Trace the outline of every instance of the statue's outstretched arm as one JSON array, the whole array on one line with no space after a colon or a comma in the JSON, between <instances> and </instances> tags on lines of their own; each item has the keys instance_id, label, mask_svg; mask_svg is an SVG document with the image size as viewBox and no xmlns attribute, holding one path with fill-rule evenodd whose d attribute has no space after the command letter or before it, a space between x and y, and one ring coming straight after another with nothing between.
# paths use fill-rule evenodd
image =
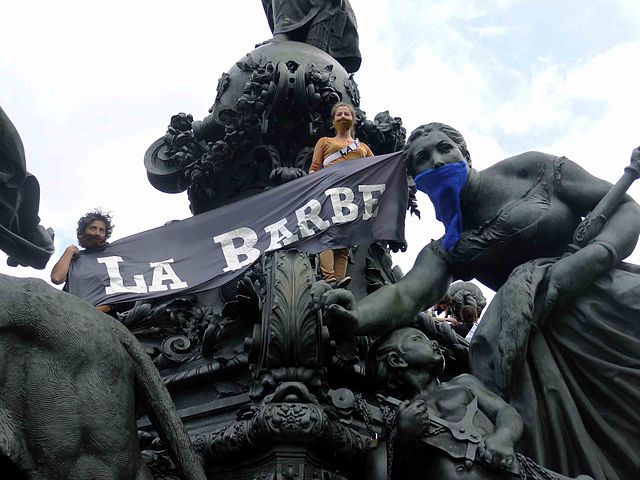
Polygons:
<instances>
[{"instance_id":1,"label":"statue's outstretched arm","mask_svg":"<svg viewBox=\"0 0 640 480\"><path fill-rule=\"evenodd\" d=\"M446 263L427 246L419 254L413 267L398 283L384 286L357 303L349 291L339 289L323 292L318 304L323 310L325 316L335 327L349 334L378 336L396 328L408 325L417 313L435 304L444 297L451 282L452 276Z\"/></svg>"}]
</instances>

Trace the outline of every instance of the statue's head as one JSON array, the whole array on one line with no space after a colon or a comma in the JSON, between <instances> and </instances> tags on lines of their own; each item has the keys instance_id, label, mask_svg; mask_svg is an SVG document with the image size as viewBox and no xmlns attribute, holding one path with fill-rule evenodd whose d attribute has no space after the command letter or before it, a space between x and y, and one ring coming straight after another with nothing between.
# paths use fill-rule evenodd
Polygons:
<instances>
[{"instance_id":1,"label":"statue's head","mask_svg":"<svg viewBox=\"0 0 640 480\"><path fill-rule=\"evenodd\" d=\"M375 380L377 390L390 392L402 390L412 382L410 376L429 374L429 378L436 378L444 369L444 357L437 342L429 340L423 332L415 328L405 327L393 331L378 339L372 347L367 368Z\"/></svg>"},{"instance_id":2,"label":"statue's head","mask_svg":"<svg viewBox=\"0 0 640 480\"><path fill-rule=\"evenodd\" d=\"M78 241L81 247L86 248L98 248L104 246L111 235L113 230L112 217L110 213L103 212L99 209L95 209L86 213L79 219L76 232Z\"/></svg>"},{"instance_id":3,"label":"statue's head","mask_svg":"<svg viewBox=\"0 0 640 480\"><path fill-rule=\"evenodd\" d=\"M471 167L471 158L464 138L460 132L454 128L445 124L434 122L417 127L411 134L403 150L403 155L407 168L408 173L414 177L420 173L446 164L464 161Z\"/></svg>"}]
</instances>

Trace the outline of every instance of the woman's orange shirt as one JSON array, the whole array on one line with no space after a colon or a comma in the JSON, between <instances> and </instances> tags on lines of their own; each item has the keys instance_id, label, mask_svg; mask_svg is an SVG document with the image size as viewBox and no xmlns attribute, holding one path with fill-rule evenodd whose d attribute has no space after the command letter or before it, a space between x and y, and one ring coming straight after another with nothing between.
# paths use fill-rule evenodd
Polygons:
<instances>
[{"instance_id":1,"label":"woman's orange shirt","mask_svg":"<svg viewBox=\"0 0 640 480\"><path fill-rule=\"evenodd\" d=\"M314 149L313 158L309 173L314 172L323 168L324 158L346 147L352 143L351 141L329 137L322 137L317 142ZM366 144L361 142L358 147L345 155L334 160L326 166L330 166L348 160L374 156L373 152Z\"/></svg>"}]
</instances>

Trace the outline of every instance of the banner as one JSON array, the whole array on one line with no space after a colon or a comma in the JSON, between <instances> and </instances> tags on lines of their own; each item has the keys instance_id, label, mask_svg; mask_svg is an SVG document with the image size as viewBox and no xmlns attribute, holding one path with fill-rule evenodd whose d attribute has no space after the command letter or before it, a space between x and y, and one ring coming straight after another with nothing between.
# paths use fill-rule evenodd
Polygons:
<instances>
[{"instance_id":1,"label":"banner","mask_svg":"<svg viewBox=\"0 0 640 480\"><path fill-rule=\"evenodd\" d=\"M242 200L193 217L115 241L100 251L84 251L72 262L67 283L67 291L96 305L133 301L164 296L177 293L195 293L223 285L240 274L267 252L283 248L293 248L310 253L380 240L404 241L404 222L408 199L406 171L400 153L386 155L342 162L309 175Z\"/></svg>"}]
</instances>

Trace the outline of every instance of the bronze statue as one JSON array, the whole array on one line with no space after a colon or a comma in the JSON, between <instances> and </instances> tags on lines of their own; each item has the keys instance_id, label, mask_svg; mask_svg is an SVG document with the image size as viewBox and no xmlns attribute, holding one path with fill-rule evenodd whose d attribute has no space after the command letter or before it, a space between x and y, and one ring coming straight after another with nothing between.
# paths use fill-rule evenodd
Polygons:
<instances>
[{"instance_id":1,"label":"bronze statue","mask_svg":"<svg viewBox=\"0 0 640 480\"><path fill-rule=\"evenodd\" d=\"M393 478L411 479L434 478L446 480L460 478L491 479L504 478L559 479L567 477L549 471L514 451L514 444L522 433L523 423L517 411L496 394L486 389L478 379L468 374L459 375L447 382L439 382L438 377L444 367L444 358L437 342L431 341L419 329L405 327L393 331L379 339L372 348L370 365L378 390L407 400L400 404L396 417L397 437L393 466Z\"/></svg>"},{"instance_id":2,"label":"bronze statue","mask_svg":"<svg viewBox=\"0 0 640 480\"><path fill-rule=\"evenodd\" d=\"M27 172L24 148L19 133L4 111L0 106L0 248L9 255L7 262L10 266L21 265L41 269L45 267L54 250L53 239L53 230L45 228L39 224L40 220L38 216L40 191L38 182L35 176Z\"/></svg>"},{"instance_id":3,"label":"bronze statue","mask_svg":"<svg viewBox=\"0 0 640 480\"><path fill-rule=\"evenodd\" d=\"M37 279L22 279L0 275L0 425L0 468L25 474L25 478L70 479L96 478L153 479L141 456L136 425L135 392L139 392L150 416L165 439L186 478L202 480L206 477L169 395L155 366L144 349L126 327L94 309L90 304L58 290Z\"/></svg>"},{"instance_id":4,"label":"bronze statue","mask_svg":"<svg viewBox=\"0 0 640 480\"><path fill-rule=\"evenodd\" d=\"M337 60L350 73L356 72L360 68L361 58L359 47L356 18L348 0L325 0L321 1L299 0L261 0L271 29L274 35L273 41L292 40L310 44L326 52Z\"/></svg>"},{"instance_id":5,"label":"bronze statue","mask_svg":"<svg viewBox=\"0 0 640 480\"><path fill-rule=\"evenodd\" d=\"M472 339L470 355L471 370L486 386L506 399L524 417L525 431L520 447L539 463L570 476L586 472L599 479L632 479L640 469L637 427L640 423L640 369L637 360L640 349L640 331L636 320L640 314L640 270L635 266L619 262L634 250L640 231L640 206L626 195L604 215L588 215L613 187L607 182L593 176L568 159L531 151L499 162L484 171L474 171L464 138L456 129L434 122L417 128L410 137L404 150L408 170L415 178L416 184L436 199L436 211L447 227L445 237L424 247L411 270L397 284L385 286L357 303L347 291L317 289L316 298L324 308L324 314L336 327L360 335L378 335L411 321L415 314L441 300L453 278L477 279L498 292ZM583 218L600 226L579 249L570 246L577 241L573 233ZM630 169L636 179L640 159L640 147L632 151ZM431 183L426 173L437 172L436 181ZM458 201L459 209L451 208Z\"/></svg>"}]
</instances>

